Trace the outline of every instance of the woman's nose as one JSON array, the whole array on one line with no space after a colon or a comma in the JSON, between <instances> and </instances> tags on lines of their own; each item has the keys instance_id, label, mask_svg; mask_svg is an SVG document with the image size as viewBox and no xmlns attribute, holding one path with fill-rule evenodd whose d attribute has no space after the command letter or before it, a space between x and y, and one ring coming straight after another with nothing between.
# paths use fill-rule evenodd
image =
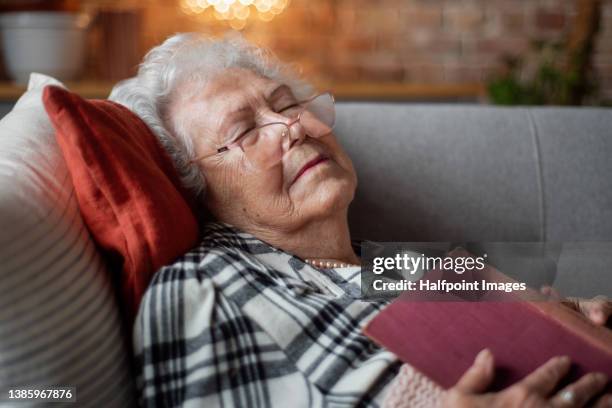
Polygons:
<instances>
[{"instance_id":1,"label":"woman's nose","mask_svg":"<svg viewBox=\"0 0 612 408\"><path fill-rule=\"evenodd\" d=\"M302 124L299 116L292 118L270 110L262 119L271 123L281 123L285 124L285 128L281 135L280 133L281 140L280 140L283 152L287 151L291 148L302 143L307 135L307 131Z\"/></svg>"},{"instance_id":2,"label":"woman's nose","mask_svg":"<svg viewBox=\"0 0 612 408\"><path fill-rule=\"evenodd\" d=\"M306 136L306 132L299 119L290 121L287 125L286 134L282 141L283 150L287 151L294 146L302 144Z\"/></svg>"}]
</instances>

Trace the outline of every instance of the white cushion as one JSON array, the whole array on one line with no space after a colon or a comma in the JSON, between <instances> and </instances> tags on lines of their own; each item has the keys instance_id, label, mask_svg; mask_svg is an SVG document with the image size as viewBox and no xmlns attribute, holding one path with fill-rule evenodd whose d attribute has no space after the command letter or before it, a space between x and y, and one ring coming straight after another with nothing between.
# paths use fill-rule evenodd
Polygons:
<instances>
[{"instance_id":1,"label":"white cushion","mask_svg":"<svg viewBox=\"0 0 612 408\"><path fill-rule=\"evenodd\" d=\"M28 388L50 386L75 386L78 406L132 406L134 401L134 386L129 367L129 357L110 275L81 218L70 177L55 139L53 129L44 109L41 98L44 86L50 84L62 85L56 80L39 74L32 74L27 91L0 123L0 394L11 388ZM0 407L4 401L5 395L0 395Z\"/></svg>"}]
</instances>

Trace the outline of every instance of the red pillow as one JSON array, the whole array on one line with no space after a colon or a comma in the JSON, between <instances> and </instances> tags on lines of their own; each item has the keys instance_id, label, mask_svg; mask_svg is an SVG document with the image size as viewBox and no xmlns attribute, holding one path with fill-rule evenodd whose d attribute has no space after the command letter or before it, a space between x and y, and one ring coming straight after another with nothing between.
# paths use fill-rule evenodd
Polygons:
<instances>
[{"instance_id":1,"label":"red pillow","mask_svg":"<svg viewBox=\"0 0 612 408\"><path fill-rule=\"evenodd\" d=\"M187 195L180 183L178 175L171 161L152 132L140 118L125 107L107 100L86 100L64 89L54 86L47 86L43 94L43 103L56 131L56 137L70 172L78 202L86 224L97 243L108 252L121 269L120 281L123 301L131 322L135 316L142 296L154 272L191 248L197 243L198 225Z\"/></svg>"}]
</instances>

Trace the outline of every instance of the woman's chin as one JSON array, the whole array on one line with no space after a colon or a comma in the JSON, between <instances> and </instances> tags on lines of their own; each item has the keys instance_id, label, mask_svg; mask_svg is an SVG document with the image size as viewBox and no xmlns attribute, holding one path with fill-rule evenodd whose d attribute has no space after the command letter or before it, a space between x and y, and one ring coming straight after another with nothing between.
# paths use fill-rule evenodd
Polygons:
<instances>
[{"instance_id":1,"label":"woman's chin","mask_svg":"<svg viewBox=\"0 0 612 408\"><path fill-rule=\"evenodd\" d=\"M355 183L347 179L329 179L318 184L309 195L302 197L302 203L301 207L305 210L303 213L308 214L316 214L323 217L341 211L346 210L354 198L355 188Z\"/></svg>"}]
</instances>

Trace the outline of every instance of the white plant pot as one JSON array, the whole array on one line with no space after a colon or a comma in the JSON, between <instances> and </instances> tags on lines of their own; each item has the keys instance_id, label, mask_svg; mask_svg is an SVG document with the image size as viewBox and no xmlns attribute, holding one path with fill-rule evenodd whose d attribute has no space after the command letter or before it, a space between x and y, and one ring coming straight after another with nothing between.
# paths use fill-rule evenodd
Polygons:
<instances>
[{"instance_id":1,"label":"white plant pot","mask_svg":"<svg viewBox=\"0 0 612 408\"><path fill-rule=\"evenodd\" d=\"M26 83L31 72L39 72L63 80L69 80L77 78L83 68L85 49L86 31L90 18L84 14L56 12L15 12L0 15L0 33L4 55L4 62L7 72L13 80L19 83Z\"/></svg>"}]
</instances>

